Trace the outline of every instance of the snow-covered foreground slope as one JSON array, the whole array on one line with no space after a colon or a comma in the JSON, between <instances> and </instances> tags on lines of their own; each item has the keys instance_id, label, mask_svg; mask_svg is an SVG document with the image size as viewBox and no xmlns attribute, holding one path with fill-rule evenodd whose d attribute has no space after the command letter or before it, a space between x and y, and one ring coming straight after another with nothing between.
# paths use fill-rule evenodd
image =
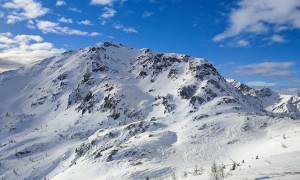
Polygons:
<instances>
[{"instance_id":1,"label":"snow-covered foreground slope","mask_svg":"<svg viewBox=\"0 0 300 180\"><path fill-rule=\"evenodd\" d=\"M299 178L300 133L299 114L300 104L298 96L285 96L264 90L242 89L234 81L227 82L208 61L186 55L157 53L147 49L134 49L123 45L107 42L102 45L63 53L15 71L11 71L0 74L0 177L4 179L112 179L168 179L176 177L176 179L208 179L212 162L225 163L227 179L279 177ZM234 172L229 170L234 161L240 164ZM197 165L198 172L194 172Z\"/></svg>"}]
</instances>

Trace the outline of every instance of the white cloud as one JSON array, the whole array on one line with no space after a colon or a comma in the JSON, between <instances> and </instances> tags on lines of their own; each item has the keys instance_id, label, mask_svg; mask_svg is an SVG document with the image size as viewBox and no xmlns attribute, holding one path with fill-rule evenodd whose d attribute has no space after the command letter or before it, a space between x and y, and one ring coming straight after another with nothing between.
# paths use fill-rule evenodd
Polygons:
<instances>
[{"instance_id":1,"label":"white cloud","mask_svg":"<svg viewBox=\"0 0 300 180\"><path fill-rule=\"evenodd\" d=\"M91 26L95 24L92 24L89 20L86 20L77 22L79 24Z\"/></svg>"},{"instance_id":2,"label":"white cloud","mask_svg":"<svg viewBox=\"0 0 300 180\"><path fill-rule=\"evenodd\" d=\"M82 10L75 8L71 8L72 7L68 8L69 11L78 12L76 13L81 13L82 11Z\"/></svg>"},{"instance_id":3,"label":"white cloud","mask_svg":"<svg viewBox=\"0 0 300 180\"><path fill-rule=\"evenodd\" d=\"M27 24L26 26L31 29L36 29L35 25L33 20L29 20L28 19Z\"/></svg>"},{"instance_id":4,"label":"white cloud","mask_svg":"<svg viewBox=\"0 0 300 180\"><path fill-rule=\"evenodd\" d=\"M236 42L236 46L241 47L245 47L249 45L249 42L245 40L239 40Z\"/></svg>"},{"instance_id":5,"label":"white cloud","mask_svg":"<svg viewBox=\"0 0 300 180\"><path fill-rule=\"evenodd\" d=\"M107 21L103 21L102 20L101 25L105 26L103 25L106 25Z\"/></svg>"},{"instance_id":6,"label":"white cloud","mask_svg":"<svg viewBox=\"0 0 300 180\"><path fill-rule=\"evenodd\" d=\"M274 89L276 91L286 95L294 95L298 94L299 97L300 93L300 88L298 87L292 87L286 86L288 87L275 87L271 88Z\"/></svg>"},{"instance_id":7,"label":"white cloud","mask_svg":"<svg viewBox=\"0 0 300 180\"><path fill-rule=\"evenodd\" d=\"M293 66L296 64L293 62L262 62L264 63L253 64L242 66L237 66L240 68L250 68L257 69L272 68L288 68Z\"/></svg>"},{"instance_id":8,"label":"white cloud","mask_svg":"<svg viewBox=\"0 0 300 180\"><path fill-rule=\"evenodd\" d=\"M97 36L101 35L101 34L97 32L94 32L90 33L90 36L94 37Z\"/></svg>"},{"instance_id":9,"label":"white cloud","mask_svg":"<svg viewBox=\"0 0 300 180\"><path fill-rule=\"evenodd\" d=\"M56 2L56 6L61 6L66 5L66 2L62 0L57 0Z\"/></svg>"},{"instance_id":10,"label":"white cloud","mask_svg":"<svg viewBox=\"0 0 300 180\"><path fill-rule=\"evenodd\" d=\"M104 7L103 10L104 11L102 15L101 14L101 18L108 19L114 16L116 15L114 14L118 13L112 8L108 7Z\"/></svg>"},{"instance_id":11,"label":"white cloud","mask_svg":"<svg viewBox=\"0 0 300 180\"><path fill-rule=\"evenodd\" d=\"M222 33L214 37L212 41L221 41L227 38L233 37L243 33L248 33L261 34L273 31L277 32L282 30L293 29L300 29L300 10L299 8L300 4L300 0L258 0L241 0L238 4L238 8L234 9L231 13L229 19L229 27Z\"/></svg>"},{"instance_id":12,"label":"white cloud","mask_svg":"<svg viewBox=\"0 0 300 180\"><path fill-rule=\"evenodd\" d=\"M142 16L143 17L149 17L153 16L153 12L145 11Z\"/></svg>"},{"instance_id":13,"label":"white cloud","mask_svg":"<svg viewBox=\"0 0 300 180\"><path fill-rule=\"evenodd\" d=\"M2 7L9 9L13 9L12 10L8 16L7 14L7 19L6 23L9 24L13 24L19 21L21 21L31 19L35 19L48 13L49 11L50 10L41 6L43 5L39 2L38 2L31 0L13 0L3 4Z\"/></svg>"},{"instance_id":14,"label":"white cloud","mask_svg":"<svg viewBox=\"0 0 300 180\"><path fill-rule=\"evenodd\" d=\"M277 85L277 83L271 83L260 81L255 81L251 82L249 82L245 83L249 86L256 87L268 87Z\"/></svg>"},{"instance_id":15,"label":"white cloud","mask_svg":"<svg viewBox=\"0 0 300 180\"><path fill-rule=\"evenodd\" d=\"M0 36L0 72L7 70L14 69L23 65L31 63L35 61L43 59L60 53L64 51L64 49L59 49L54 47L52 43L47 42L43 42L43 38L39 36L35 35L18 35L14 36L10 33L1 33Z\"/></svg>"},{"instance_id":16,"label":"white cloud","mask_svg":"<svg viewBox=\"0 0 300 180\"><path fill-rule=\"evenodd\" d=\"M128 33L137 33L139 32L135 29L131 27L124 27L123 25L119 24L114 24L113 27L118 30L121 30Z\"/></svg>"},{"instance_id":17,"label":"white cloud","mask_svg":"<svg viewBox=\"0 0 300 180\"><path fill-rule=\"evenodd\" d=\"M118 29L118 30L123 28L123 25L119 24L115 24L112 26L116 29Z\"/></svg>"},{"instance_id":18,"label":"white cloud","mask_svg":"<svg viewBox=\"0 0 300 180\"><path fill-rule=\"evenodd\" d=\"M91 4L98 5L108 5L112 4L113 0L91 0Z\"/></svg>"},{"instance_id":19,"label":"white cloud","mask_svg":"<svg viewBox=\"0 0 300 180\"><path fill-rule=\"evenodd\" d=\"M48 33L63 34L72 35L89 36L95 36L95 33L90 33L83 31L78 30L69 28L70 27L63 27L59 26L59 24L54 22L48 21L37 21L37 28L41 30L44 33Z\"/></svg>"},{"instance_id":20,"label":"white cloud","mask_svg":"<svg viewBox=\"0 0 300 180\"><path fill-rule=\"evenodd\" d=\"M272 42L282 43L286 41L283 36L278 35L274 35L270 38Z\"/></svg>"},{"instance_id":21,"label":"white cloud","mask_svg":"<svg viewBox=\"0 0 300 180\"><path fill-rule=\"evenodd\" d=\"M20 43L27 43L31 41L39 42L43 41L43 38L39 36L35 35L18 35L14 37L14 40Z\"/></svg>"},{"instance_id":22,"label":"white cloud","mask_svg":"<svg viewBox=\"0 0 300 180\"><path fill-rule=\"evenodd\" d=\"M10 44L14 42L13 39L9 38L13 35L9 32L5 33L0 33L0 42L2 45L6 45Z\"/></svg>"},{"instance_id":23,"label":"white cloud","mask_svg":"<svg viewBox=\"0 0 300 180\"><path fill-rule=\"evenodd\" d=\"M65 23L73 23L73 20L69 18L65 18L63 17L57 20L60 22Z\"/></svg>"},{"instance_id":24,"label":"white cloud","mask_svg":"<svg viewBox=\"0 0 300 180\"><path fill-rule=\"evenodd\" d=\"M92 0L89 2L93 5L108 5L112 6L115 2L118 2L119 4L123 4L123 3L128 1L126 0Z\"/></svg>"},{"instance_id":25,"label":"white cloud","mask_svg":"<svg viewBox=\"0 0 300 180\"><path fill-rule=\"evenodd\" d=\"M124 28L123 31L129 33L138 33L138 31L136 29L132 28Z\"/></svg>"},{"instance_id":26,"label":"white cloud","mask_svg":"<svg viewBox=\"0 0 300 180\"><path fill-rule=\"evenodd\" d=\"M292 67L296 64L293 62L265 62L263 63L253 64L242 66L238 66L236 70L232 73L239 76L249 76L254 75L268 77L275 76L273 77L285 76L289 76L293 75L298 72L288 69Z\"/></svg>"}]
</instances>

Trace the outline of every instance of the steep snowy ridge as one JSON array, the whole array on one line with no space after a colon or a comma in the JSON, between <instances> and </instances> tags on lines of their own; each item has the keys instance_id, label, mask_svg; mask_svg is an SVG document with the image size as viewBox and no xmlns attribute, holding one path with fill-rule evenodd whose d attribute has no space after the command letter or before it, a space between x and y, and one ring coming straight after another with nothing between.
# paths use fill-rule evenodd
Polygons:
<instances>
[{"instance_id":1,"label":"steep snowy ridge","mask_svg":"<svg viewBox=\"0 0 300 180\"><path fill-rule=\"evenodd\" d=\"M300 113L299 111L300 103L300 97L297 95L284 95L277 92L273 91L269 88L265 88L259 89L251 88L244 84L235 80L229 79L226 81L230 83L234 86L241 92L245 95L245 96L252 97L260 102L257 102L262 105L264 109L268 111L268 112L285 114L286 115L295 118L299 117Z\"/></svg>"},{"instance_id":2,"label":"steep snowy ridge","mask_svg":"<svg viewBox=\"0 0 300 180\"><path fill-rule=\"evenodd\" d=\"M210 171L209 167L213 161L231 164L233 160L239 162L246 160L255 170L255 156L266 158L288 156L291 163L288 170L294 173L300 166L299 161L300 147L298 142L300 138L300 100L299 96L283 95L267 89L253 89L236 81L224 79L209 61L204 59L190 57L189 55L170 53L158 53L146 48L138 49L111 42L106 42L101 45L65 52L60 55L42 60L26 67L0 74L0 178L5 179L126 179L169 179L173 173L179 178L200 178L207 179ZM181 177L184 171L192 172L195 166L204 168L201 176L188 173L188 177ZM230 171L227 166L227 178L235 177L240 178L239 171ZM266 144L274 150L268 153L260 148L260 144ZM257 176L258 170L254 173L241 170L244 176ZM249 149L250 144L254 152L248 151L244 157L238 154ZM280 174L284 174L285 170L274 169ZM297 177L297 173L283 176ZM278 139L284 135L288 137L282 140ZM282 148L282 142L286 147ZM265 167L267 172L269 167Z\"/></svg>"}]
</instances>

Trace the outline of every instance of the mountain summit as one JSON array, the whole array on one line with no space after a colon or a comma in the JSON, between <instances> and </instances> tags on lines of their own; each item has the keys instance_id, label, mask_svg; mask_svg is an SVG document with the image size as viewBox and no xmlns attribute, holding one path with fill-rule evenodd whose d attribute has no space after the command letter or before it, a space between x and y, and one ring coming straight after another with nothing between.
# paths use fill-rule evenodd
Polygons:
<instances>
[{"instance_id":1,"label":"mountain summit","mask_svg":"<svg viewBox=\"0 0 300 180\"><path fill-rule=\"evenodd\" d=\"M158 53L149 49L136 49L112 42L106 42L100 45L72 51L67 51L57 56L48 58L26 67L0 74L0 177L6 179L119 179L167 179L174 176L181 178L183 172L192 172L196 166L204 169L196 173L200 178L207 179L213 161L225 163L228 173L232 163L244 162L239 171L233 171L227 176L234 178L246 177L251 178L257 177L261 169L272 172L272 168L278 174L286 172L286 168L279 170L277 159L284 157L289 164L287 168L292 172L299 167L300 141L300 97L280 94L268 89L254 89L236 81L223 78L209 61L183 54L167 53ZM266 161L272 161L269 166L262 164ZM187 173L186 179L192 175Z\"/></svg>"}]
</instances>

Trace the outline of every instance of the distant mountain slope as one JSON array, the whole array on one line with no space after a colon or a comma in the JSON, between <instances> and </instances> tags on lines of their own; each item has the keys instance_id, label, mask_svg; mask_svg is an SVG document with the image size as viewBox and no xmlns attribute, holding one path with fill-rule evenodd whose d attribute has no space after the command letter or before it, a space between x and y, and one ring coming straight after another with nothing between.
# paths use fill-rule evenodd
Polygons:
<instances>
[{"instance_id":1,"label":"distant mountain slope","mask_svg":"<svg viewBox=\"0 0 300 180\"><path fill-rule=\"evenodd\" d=\"M231 159L241 161L243 157L231 154L250 143L265 142L272 145L272 152L258 151L247 151L245 158L268 156L285 153L300 154L300 145L293 145L291 140L300 137L299 113L300 103L298 96L282 95L267 89L253 89L236 81L224 79L209 61L199 58L193 58L188 55L171 53L158 53L148 49L136 49L112 42L106 42L101 45L67 52L16 70L0 73L0 177L4 179L144 179L169 179L172 173L176 173L179 178L181 172L192 169L196 166L204 166L203 179L207 178L210 164L215 160L231 164ZM268 139L283 136L286 132L290 139L273 142ZM287 144L288 148L282 148L281 141Z\"/></svg>"},{"instance_id":2,"label":"distant mountain slope","mask_svg":"<svg viewBox=\"0 0 300 180\"><path fill-rule=\"evenodd\" d=\"M227 79L227 82L231 83L234 86L241 92L243 93L243 95L252 97L259 100L258 104L259 102L264 108L264 109L270 112L276 113L278 114L282 113L288 116L291 116L295 118L299 117L300 113L300 97L297 95L284 95L277 92L273 91L269 88L255 89L251 88L246 85L239 82L235 80Z\"/></svg>"}]
</instances>

